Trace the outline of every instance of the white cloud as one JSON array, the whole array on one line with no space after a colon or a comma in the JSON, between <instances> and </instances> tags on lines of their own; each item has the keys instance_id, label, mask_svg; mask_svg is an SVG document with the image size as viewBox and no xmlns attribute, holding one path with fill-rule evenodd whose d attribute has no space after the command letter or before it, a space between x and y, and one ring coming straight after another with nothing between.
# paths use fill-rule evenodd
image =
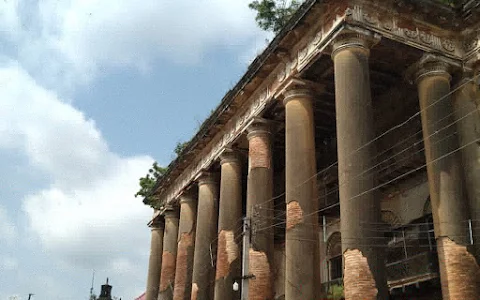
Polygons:
<instances>
[{"instance_id":1,"label":"white cloud","mask_svg":"<svg viewBox=\"0 0 480 300\"><path fill-rule=\"evenodd\" d=\"M10 39L16 39L18 31L20 27L19 15L18 8L18 0L13 0L11 1L0 1L0 37L3 36Z\"/></svg>"},{"instance_id":2,"label":"white cloud","mask_svg":"<svg viewBox=\"0 0 480 300\"><path fill-rule=\"evenodd\" d=\"M0 270L5 271L9 271L14 270L16 269L18 265L18 261L14 258L6 256L4 257L0 257Z\"/></svg>"},{"instance_id":3,"label":"white cloud","mask_svg":"<svg viewBox=\"0 0 480 300\"><path fill-rule=\"evenodd\" d=\"M11 221L8 215L8 213L6 209L1 206L0 207L0 242L3 241L8 243L12 243L14 239L15 239L17 235L17 231L15 226Z\"/></svg>"},{"instance_id":4,"label":"white cloud","mask_svg":"<svg viewBox=\"0 0 480 300\"><path fill-rule=\"evenodd\" d=\"M33 70L49 77L60 77L69 81L87 81L105 67L131 66L140 70L148 70L150 64L160 59L165 59L187 64L199 62L205 51L215 46L226 47L251 48L268 35L258 29L254 20L254 14L248 7L247 2L239 0L232 1L210 0L193 2L186 0L171 1L145 0L140 2L131 0L124 1L110 0L72 0L68 1L46 0L40 1L36 11L37 21L36 27L39 34L35 36L24 29L20 55L20 59ZM15 15L13 10L11 14L13 20Z\"/></svg>"},{"instance_id":5,"label":"white cloud","mask_svg":"<svg viewBox=\"0 0 480 300\"><path fill-rule=\"evenodd\" d=\"M140 200L133 197L138 185L138 178L143 175L153 161L151 157L120 157L110 151L94 123L69 104L64 103L52 92L39 87L34 80L15 63L11 63L0 67L0 147L18 150L26 155L33 166L33 170L42 170L51 177L51 185L26 197L23 204L23 208L29 218L31 231L37 235L45 248L55 253L69 264L82 268L111 268L114 260L129 260L123 256L127 254L139 258L140 253L133 245L148 244L148 234L145 226L152 211L141 204ZM10 227L0 226L1 231Z\"/></svg>"}]
</instances>

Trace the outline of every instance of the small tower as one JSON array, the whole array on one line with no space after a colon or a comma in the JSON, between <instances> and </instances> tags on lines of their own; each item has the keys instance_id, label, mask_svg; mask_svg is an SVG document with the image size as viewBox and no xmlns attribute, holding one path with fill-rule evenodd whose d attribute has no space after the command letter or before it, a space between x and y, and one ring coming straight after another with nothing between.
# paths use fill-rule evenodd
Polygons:
<instances>
[{"instance_id":1,"label":"small tower","mask_svg":"<svg viewBox=\"0 0 480 300\"><path fill-rule=\"evenodd\" d=\"M106 282L106 284L102 285L101 288L101 292L98 298L98 300L112 300L111 291L112 291L112 287L113 286L109 285L109 281L107 277Z\"/></svg>"}]
</instances>

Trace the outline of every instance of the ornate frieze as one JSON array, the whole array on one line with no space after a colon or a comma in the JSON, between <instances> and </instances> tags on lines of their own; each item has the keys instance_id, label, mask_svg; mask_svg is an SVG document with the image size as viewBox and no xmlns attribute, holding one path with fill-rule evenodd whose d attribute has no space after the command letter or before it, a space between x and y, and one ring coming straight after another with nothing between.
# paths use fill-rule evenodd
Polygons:
<instances>
[{"instance_id":1,"label":"ornate frieze","mask_svg":"<svg viewBox=\"0 0 480 300\"><path fill-rule=\"evenodd\" d=\"M423 24L416 24L413 20L406 21L396 14L388 13L381 13L365 7L356 6L350 9L346 15L346 21L351 24L356 24L399 42L410 45L428 52L439 52L452 58L461 59L465 52L461 37L449 36L448 32L437 32L432 26L432 30L427 29L428 27Z\"/></svg>"},{"instance_id":2,"label":"ornate frieze","mask_svg":"<svg viewBox=\"0 0 480 300\"><path fill-rule=\"evenodd\" d=\"M163 191L160 196L164 201L169 202L177 197L198 175L202 170L208 169L213 162L217 160L223 149L235 141L252 121L254 117L259 116L265 108L285 86L290 79L307 68L332 42L340 33L341 29L349 26L368 31L417 48L427 52L439 53L457 62L471 57L478 56L480 46L478 35L470 36L464 39L461 35L455 36L449 35L447 31L441 32L436 28L428 29L427 25L405 20L399 15L391 13L384 13L368 8L355 6L346 9L331 22L307 34L289 54L285 51L281 53L282 61L258 89L242 105L235 115L196 157L190 166Z\"/></svg>"},{"instance_id":3,"label":"ornate frieze","mask_svg":"<svg viewBox=\"0 0 480 300\"><path fill-rule=\"evenodd\" d=\"M275 98L274 95L281 90L291 77L300 72L306 67L328 46L343 22L345 15L338 15L332 24L327 24L311 34L302 41L304 46L293 52L290 56L286 57L250 98L246 102L243 106L247 108L238 113L226 124L222 130L197 157L195 161L159 196L167 203L178 197L181 193L198 175L203 170L208 169L213 162L218 159L223 149L233 143L245 130L251 123L255 117L259 116L268 104Z\"/></svg>"}]
</instances>

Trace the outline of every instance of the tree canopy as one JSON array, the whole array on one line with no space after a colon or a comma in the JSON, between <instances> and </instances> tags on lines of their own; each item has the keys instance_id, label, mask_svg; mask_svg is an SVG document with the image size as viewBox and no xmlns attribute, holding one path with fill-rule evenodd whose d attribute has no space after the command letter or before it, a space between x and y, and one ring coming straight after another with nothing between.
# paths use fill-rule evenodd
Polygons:
<instances>
[{"instance_id":1,"label":"tree canopy","mask_svg":"<svg viewBox=\"0 0 480 300\"><path fill-rule=\"evenodd\" d=\"M289 1L285 0L256 0L249 3L249 8L257 12L255 19L260 28L266 31L271 31L277 34L282 29L304 1L305 0L293 0ZM459 7L464 1L462 0L436 0L452 7Z\"/></svg>"},{"instance_id":2,"label":"tree canopy","mask_svg":"<svg viewBox=\"0 0 480 300\"><path fill-rule=\"evenodd\" d=\"M260 28L267 31L272 31L277 34L285 25L291 17L296 11L299 7L303 1L297 0L288 1L284 0L255 0L249 4L249 8L256 11L257 13L255 20Z\"/></svg>"},{"instance_id":3,"label":"tree canopy","mask_svg":"<svg viewBox=\"0 0 480 300\"><path fill-rule=\"evenodd\" d=\"M152 194L156 184L159 179L166 173L167 169L163 167L159 166L157 162L154 162L152 166L148 171L147 175L145 177L141 177L139 180L140 189L138 191L135 195L135 197L143 197L144 204L149 205L154 208L158 205L157 200ZM189 142L178 142L175 147L174 151L177 156L180 156L184 149L188 146Z\"/></svg>"},{"instance_id":4,"label":"tree canopy","mask_svg":"<svg viewBox=\"0 0 480 300\"><path fill-rule=\"evenodd\" d=\"M155 198L151 196L151 192L152 193L156 183L166 172L167 168L160 167L157 162L154 162L152 166L148 171L147 175L145 177L141 177L139 180L140 189L135 195L135 197L139 197L139 196L144 198L143 200L144 204L154 207L156 203Z\"/></svg>"}]
</instances>

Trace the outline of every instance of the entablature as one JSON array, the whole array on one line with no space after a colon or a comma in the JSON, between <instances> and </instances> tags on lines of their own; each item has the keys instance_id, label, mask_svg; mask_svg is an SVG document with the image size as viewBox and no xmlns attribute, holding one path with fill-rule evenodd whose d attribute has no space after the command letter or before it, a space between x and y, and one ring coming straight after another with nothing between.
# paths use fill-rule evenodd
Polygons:
<instances>
[{"instance_id":1,"label":"entablature","mask_svg":"<svg viewBox=\"0 0 480 300\"><path fill-rule=\"evenodd\" d=\"M178 198L182 191L194 181L203 170L209 169L214 162L218 161L220 155L224 149L232 145L245 131L256 117L260 117L267 107L274 102L292 79L300 77L321 55L331 55L331 46L336 37L346 32L358 32L370 34L378 38L387 38L429 53L433 53L446 57L451 61L467 68L464 63L466 58L477 60L480 50L478 33L469 31L463 33L441 28L437 25L427 23L423 20L416 20L397 11L392 3L399 2L387 0L382 7L377 0L370 4L363 0L351 1L310 1L305 2L301 18L297 18L286 33L278 35L265 52L270 51L269 55L262 54L263 61L255 60L249 70L254 67L260 69L265 64L264 72L257 72L245 81L245 75L234 89L227 94L231 99L231 103L223 108L221 113L229 116L219 124L214 122L209 126L216 126L215 133L207 139L196 142L195 149L191 149L189 159L179 158L184 166L181 170L165 175L169 177L162 181L157 193L162 202L167 203Z\"/></svg>"}]
</instances>

